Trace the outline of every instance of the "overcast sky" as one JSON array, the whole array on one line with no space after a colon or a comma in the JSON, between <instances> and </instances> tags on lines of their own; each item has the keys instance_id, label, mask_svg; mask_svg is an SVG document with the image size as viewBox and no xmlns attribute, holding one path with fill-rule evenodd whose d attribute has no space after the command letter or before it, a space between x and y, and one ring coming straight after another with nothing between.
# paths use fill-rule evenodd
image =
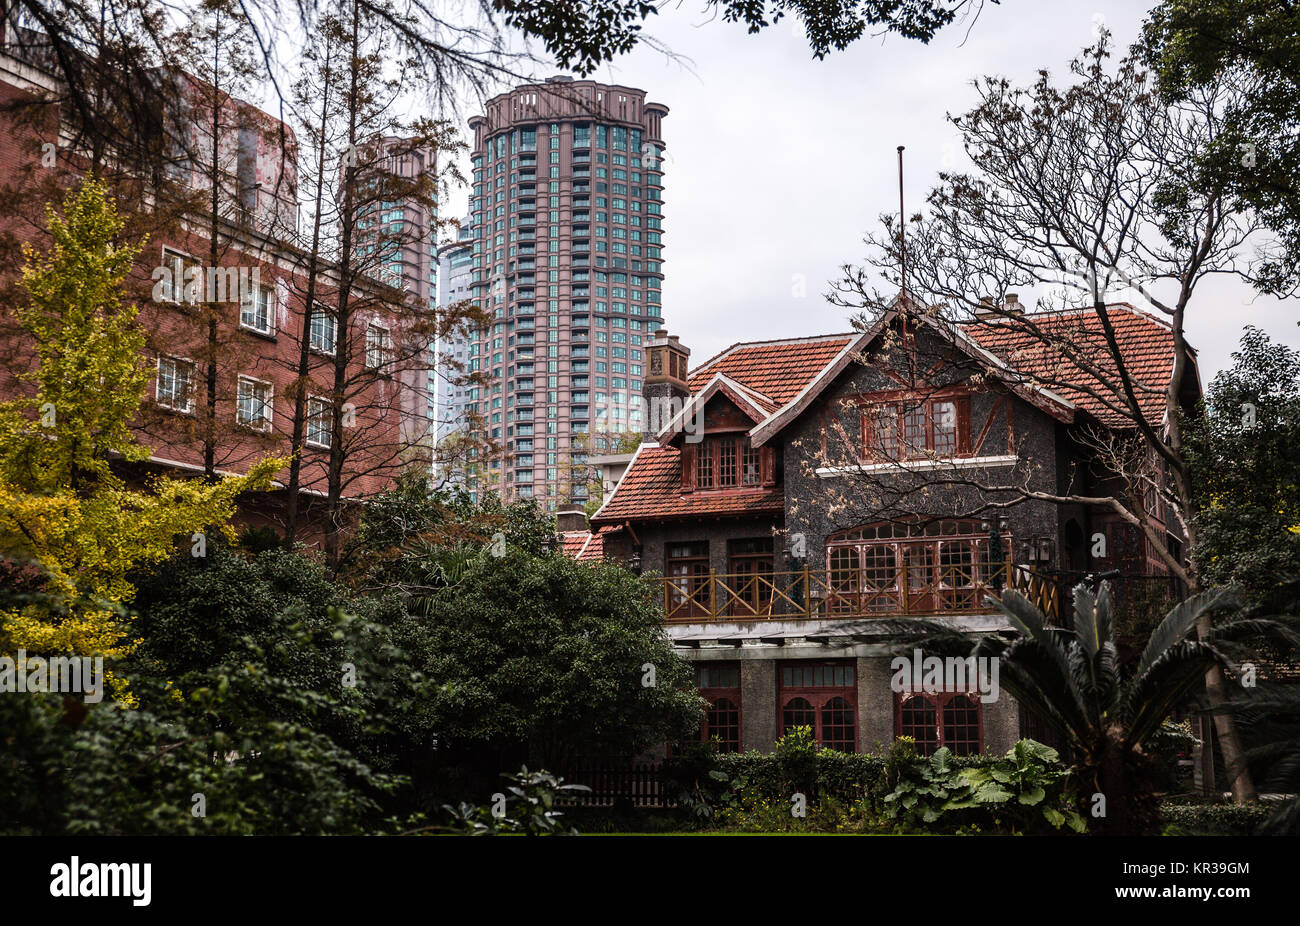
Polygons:
<instances>
[{"instance_id":1,"label":"overcast sky","mask_svg":"<svg viewBox=\"0 0 1300 926\"><path fill-rule=\"evenodd\" d=\"M846 312L822 298L840 264L861 258L863 232L877 229L879 213L897 210L896 146L906 145L905 191L909 213L919 208L940 171L967 163L946 114L963 112L976 101L970 81L979 74L1004 74L1023 86L1043 67L1062 75L1071 57L1092 41L1097 22L1104 22L1122 48L1136 39L1148 4L1140 2L1010 0L985 9L973 26L950 28L928 45L898 38L865 40L822 61L813 60L799 25L784 23L752 36L739 25L710 20L689 0L651 19L650 33L690 61L686 67L644 48L591 75L599 80L638 87L671 109L663 128L666 145L664 313L667 327L692 349L692 366L738 340L794 337L849 330ZM1189 341L1199 350L1204 383L1227 364L1244 325L1255 324L1283 343L1300 347L1300 304L1263 298L1235 279L1215 279L1207 283L1188 322ZM464 214L467 191L451 196L452 216ZM806 280L807 296L794 295L800 275Z\"/></svg>"}]
</instances>

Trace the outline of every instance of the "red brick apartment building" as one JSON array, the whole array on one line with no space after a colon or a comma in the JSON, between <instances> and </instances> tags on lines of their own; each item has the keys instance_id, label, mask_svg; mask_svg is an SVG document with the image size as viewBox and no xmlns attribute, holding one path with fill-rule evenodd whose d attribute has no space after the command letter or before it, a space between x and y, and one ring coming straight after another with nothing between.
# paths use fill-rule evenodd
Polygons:
<instances>
[{"instance_id":1,"label":"red brick apartment building","mask_svg":"<svg viewBox=\"0 0 1300 926\"><path fill-rule=\"evenodd\" d=\"M149 469L174 473L243 473L257 459L288 452L303 339L308 341L307 415L300 499L302 539L317 539L323 522L327 463L332 439L329 392L334 381L334 349L343 335L332 315L338 287L326 264L315 280L315 309L309 331L303 330L308 260L298 222L297 142L289 126L248 103L222 95L217 143L227 203L220 209L214 262L210 215L183 210L170 222L144 208L129 217L128 227L155 225L131 277L128 298L140 305L140 320L149 333L149 355L157 370L136 423L142 442L152 449ZM413 431L427 429L425 404L403 397L404 385L417 379L394 362L408 333L386 307L410 297L367 278L353 288L347 371L350 384L344 407L344 499L356 499L384 489L406 459ZM58 82L26 41L18 51L9 23L0 55L0 188L18 197L40 187L54 201L88 169L84 151L69 151L70 133L56 101L34 108L13 105L58 95ZM212 140L197 118L185 121L204 85L182 73L172 78L163 116L183 151L211 152ZM15 375L30 356L9 312L0 335L5 361L0 371L0 397L11 397L25 387ZM283 527L286 469L271 492L243 500L239 517L245 523ZM21 214L0 215L0 234L42 248L43 202L31 201ZM195 161L180 157L167 162L166 179L206 203L209 179ZM216 344L215 423L206 442L207 364L198 360ZM220 307L214 316L201 310L215 295ZM6 268L6 287L13 286L13 268ZM150 178L140 179L147 203ZM179 285L198 279L204 288Z\"/></svg>"}]
</instances>

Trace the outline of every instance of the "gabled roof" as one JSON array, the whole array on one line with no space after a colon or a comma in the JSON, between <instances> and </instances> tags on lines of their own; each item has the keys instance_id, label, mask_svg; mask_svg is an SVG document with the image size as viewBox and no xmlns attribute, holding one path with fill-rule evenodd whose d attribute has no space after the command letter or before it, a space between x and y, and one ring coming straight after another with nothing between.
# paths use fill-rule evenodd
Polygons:
<instances>
[{"instance_id":1,"label":"gabled roof","mask_svg":"<svg viewBox=\"0 0 1300 926\"><path fill-rule=\"evenodd\" d=\"M972 320L961 327L974 340L1026 379L1054 390L1103 423L1114 426L1132 421L1119 383L1118 368L1104 334L1102 320L1093 308L1038 314L987 321ZM1147 422L1158 429L1165 421L1165 394L1174 361L1174 335L1168 324L1124 302L1107 305L1106 313L1125 367L1138 385L1138 404ZM1092 370L1101 371L1101 379Z\"/></svg>"},{"instance_id":2,"label":"gabled roof","mask_svg":"<svg viewBox=\"0 0 1300 926\"><path fill-rule=\"evenodd\" d=\"M848 344L859 337L859 332L804 338L736 343L704 363L689 375L688 384L693 394L716 373L721 373L762 395L778 407L785 404L806 386Z\"/></svg>"},{"instance_id":3,"label":"gabled roof","mask_svg":"<svg viewBox=\"0 0 1300 926\"><path fill-rule=\"evenodd\" d=\"M754 445L760 446L801 415L836 378L861 355L899 313L891 307L867 332L734 344L693 371L687 379L693 396L682 413L660 433L660 441L641 444L618 486L591 520L609 525L631 521L671 517L728 516L784 511L783 490L778 486L738 490L681 492L680 451L667 442L679 432L688 411L723 393L756 422L749 434ZM1117 396L1109 386L1087 376L1068 356L1069 351L1046 346L1018 321L950 323L916 312L910 318L924 323L979 363L1025 401L1062 421L1071 422L1080 408L1108 424L1124 420L1108 408L1104 395ZM1163 387L1172 366L1173 342L1169 327L1123 303L1107 309L1125 362L1140 382L1156 391L1142 393L1142 412L1158 427L1164 415ZM1073 331L1092 363L1106 360L1099 319L1090 312L1028 317L1037 326L1058 326L1066 342Z\"/></svg>"},{"instance_id":4,"label":"gabled roof","mask_svg":"<svg viewBox=\"0 0 1300 926\"><path fill-rule=\"evenodd\" d=\"M658 443L665 444L682 431L688 422L705 407L714 395L723 394L755 423L760 423L768 418L777 405L769 398L720 373L717 373L684 403L683 407L657 434Z\"/></svg>"},{"instance_id":5,"label":"gabled roof","mask_svg":"<svg viewBox=\"0 0 1300 926\"><path fill-rule=\"evenodd\" d=\"M758 424L768 419L800 392L862 335L855 332L814 337L735 343L688 374L692 402L709 400L705 395L726 394ZM681 419L663 429L664 442L642 442L621 480L591 521L607 524L654 518L744 515L784 511L784 497L781 487L763 487L723 492L700 491L688 493L681 492L680 451L665 442L680 429ZM679 419L692 407L689 403Z\"/></svg>"},{"instance_id":6,"label":"gabled roof","mask_svg":"<svg viewBox=\"0 0 1300 926\"><path fill-rule=\"evenodd\" d=\"M829 384L835 380L900 314L897 308L891 308L882 314L868 330L858 335L795 396L775 414L750 431L754 446L760 446L806 410ZM1073 419L1073 404L1051 391L1029 383L994 355L965 334L959 327L939 321L926 313L916 313L909 316L915 323L925 324L982 364L1025 400L1060 420L1069 421Z\"/></svg>"}]
</instances>

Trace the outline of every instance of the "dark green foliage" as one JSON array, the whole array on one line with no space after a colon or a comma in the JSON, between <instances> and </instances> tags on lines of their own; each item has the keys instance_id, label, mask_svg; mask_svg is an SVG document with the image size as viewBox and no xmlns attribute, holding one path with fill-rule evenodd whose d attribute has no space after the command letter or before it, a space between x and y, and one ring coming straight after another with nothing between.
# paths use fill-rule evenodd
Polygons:
<instances>
[{"instance_id":1,"label":"dark green foliage","mask_svg":"<svg viewBox=\"0 0 1300 926\"><path fill-rule=\"evenodd\" d=\"M832 50L842 50L871 31L889 32L926 42L964 13L976 14L982 3L965 0L705 0L709 10L726 21L743 24L753 34L792 16L804 24L814 56L822 59ZM642 23L659 10L655 4L640 0L493 0L493 7L504 13L508 24L542 41L545 47L563 66L584 75L593 72L599 65L630 50L642 40Z\"/></svg>"},{"instance_id":2,"label":"dark green foliage","mask_svg":"<svg viewBox=\"0 0 1300 926\"><path fill-rule=\"evenodd\" d=\"M349 542L340 569L342 577L366 594L394 592L406 598L454 583L468 558L500 544L535 555L546 553L556 534L556 521L533 500L519 500L506 505L492 492L477 504L461 489L434 490L428 479L413 472L400 476L392 489L369 500L356 536Z\"/></svg>"},{"instance_id":3,"label":"dark green foliage","mask_svg":"<svg viewBox=\"0 0 1300 926\"><path fill-rule=\"evenodd\" d=\"M129 710L108 702L64 711L56 699L31 696L0 698L6 728L23 731L3 744L15 782L5 790L15 804L2 818L7 831L126 833L355 833L383 831L400 825L387 817L415 804L402 779L376 770L393 766L393 730L379 711L403 714L419 690L386 628L343 611L346 600L314 559L277 550L249 557L216 542L203 559L182 555L139 577L134 630L143 637L137 652L111 669L129 678L140 706ZM195 794L202 794L207 816L191 814Z\"/></svg>"},{"instance_id":4,"label":"dark green foliage","mask_svg":"<svg viewBox=\"0 0 1300 926\"><path fill-rule=\"evenodd\" d=\"M462 765L497 772L505 756L519 754L549 768L562 768L573 758L597 755L634 755L649 744L674 739L700 724L701 706L688 666L670 649L653 596L643 582L615 564L583 565L561 555L535 556L509 549L504 557L475 559L458 585L422 597L417 637L404 645L421 656L420 670L434 686L423 709L438 732L439 746Z\"/></svg>"},{"instance_id":5,"label":"dark green foliage","mask_svg":"<svg viewBox=\"0 0 1300 926\"><path fill-rule=\"evenodd\" d=\"M311 695L268 674L264 666L246 663L220 667L202 676L191 675L191 688L183 695L163 681L135 676L131 682L143 705L132 710L109 701L85 707L54 695L10 696L0 699L0 726L8 735L0 741L0 831L6 833L73 834L212 835L366 833L393 828L382 810L402 788L401 780L378 774L337 743L303 723L283 720L252 705L277 701L275 714L309 716L319 706Z\"/></svg>"},{"instance_id":6,"label":"dark green foliage","mask_svg":"<svg viewBox=\"0 0 1300 926\"><path fill-rule=\"evenodd\" d=\"M1145 52L1165 94L1174 99L1187 99L1216 84L1239 87L1244 91L1226 116L1224 129L1187 177L1187 187L1226 187L1279 237L1281 246L1272 250L1261 271L1260 286L1279 295L1293 291L1300 278L1300 138L1295 119L1300 103L1300 9L1293 4L1267 0L1165 0L1152 11L1144 31Z\"/></svg>"},{"instance_id":7,"label":"dark green foliage","mask_svg":"<svg viewBox=\"0 0 1300 926\"><path fill-rule=\"evenodd\" d=\"M1247 327L1231 368L1221 372L1206 391L1205 416L1187 424L1189 456L1195 474L1197 546L1190 551L1197 570L1209 584L1235 584L1249 601L1270 612L1293 612L1300 595L1300 352L1272 342L1262 330Z\"/></svg>"},{"instance_id":8,"label":"dark green foliage","mask_svg":"<svg viewBox=\"0 0 1300 926\"><path fill-rule=\"evenodd\" d=\"M254 555L271 550L281 549L284 545L284 538L271 527L263 525L249 527L239 533L238 547L246 553Z\"/></svg>"},{"instance_id":9,"label":"dark green foliage","mask_svg":"<svg viewBox=\"0 0 1300 926\"><path fill-rule=\"evenodd\" d=\"M1253 697L1231 705L1233 715L1257 744L1246 750L1243 758L1259 776L1263 791L1289 796L1271 808L1272 813L1262 826L1262 831L1268 834L1300 835L1300 684L1284 683L1264 683L1253 692Z\"/></svg>"},{"instance_id":10,"label":"dark green foliage","mask_svg":"<svg viewBox=\"0 0 1300 926\"><path fill-rule=\"evenodd\" d=\"M665 763L662 775L665 790L676 802L679 815L695 826L731 825L742 820L741 828L786 831L811 830L887 832L983 832L1048 833L1083 829L1067 773L1053 750L1031 740L1022 740L1004 757L979 756L957 757L945 749L931 757L919 757L911 740L898 739L885 755L850 754L819 748L797 729L781 739L772 753L719 754L707 748L689 748ZM790 814L793 794L802 793L807 800L808 818L795 822Z\"/></svg>"},{"instance_id":11,"label":"dark green foliage","mask_svg":"<svg viewBox=\"0 0 1300 926\"><path fill-rule=\"evenodd\" d=\"M216 664L247 654L251 647L261 651L277 675L303 687L318 691L336 688L345 656L328 615L329 608L344 606L347 599L329 579L320 563L304 555L275 550L248 557L220 543L211 543L205 557L178 556L138 579L133 631L143 640L135 655L141 662L157 665L163 675L182 682L189 673L206 671Z\"/></svg>"},{"instance_id":12,"label":"dark green foliage","mask_svg":"<svg viewBox=\"0 0 1300 926\"><path fill-rule=\"evenodd\" d=\"M591 789L584 785L565 784L563 779L543 770L531 771L525 766L518 773L501 775L508 781L506 789L493 797L493 804L481 806L463 802L456 806L444 805L444 809L452 818L453 828L467 835L495 835L503 833L521 833L527 835L577 835L577 829L561 824L560 818L566 815L556 808L562 799Z\"/></svg>"},{"instance_id":13,"label":"dark green foliage","mask_svg":"<svg viewBox=\"0 0 1300 926\"><path fill-rule=\"evenodd\" d=\"M1261 833L1260 829L1273 810L1268 803L1237 804L1216 802L1167 802L1160 805L1159 811L1164 835L1246 836Z\"/></svg>"}]
</instances>

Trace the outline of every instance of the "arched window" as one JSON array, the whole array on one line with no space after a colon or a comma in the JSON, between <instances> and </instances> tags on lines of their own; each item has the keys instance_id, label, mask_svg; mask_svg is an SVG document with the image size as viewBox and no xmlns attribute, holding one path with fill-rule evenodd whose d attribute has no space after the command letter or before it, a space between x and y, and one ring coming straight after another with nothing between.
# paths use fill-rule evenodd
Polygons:
<instances>
[{"instance_id":1,"label":"arched window","mask_svg":"<svg viewBox=\"0 0 1300 926\"><path fill-rule=\"evenodd\" d=\"M824 747L846 752L856 752L856 690L854 664L850 661L819 662L798 661L781 664L779 671L779 701L781 708L781 731L783 736L796 726L807 726L812 730L815 741Z\"/></svg>"},{"instance_id":2,"label":"arched window","mask_svg":"<svg viewBox=\"0 0 1300 926\"><path fill-rule=\"evenodd\" d=\"M782 713L782 736L799 726L807 726L815 731L816 725L816 712L810 701L802 697L792 697L785 701Z\"/></svg>"},{"instance_id":3,"label":"arched window","mask_svg":"<svg viewBox=\"0 0 1300 926\"><path fill-rule=\"evenodd\" d=\"M739 752L742 746L741 731L741 710L740 669L737 663L701 663L696 665L697 686L701 695L709 704L701 730L701 738L703 742L715 741L719 752Z\"/></svg>"},{"instance_id":4,"label":"arched window","mask_svg":"<svg viewBox=\"0 0 1300 926\"><path fill-rule=\"evenodd\" d=\"M836 696L828 700L821 708L820 716L821 726L821 742L824 747L844 752L855 752L855 710L846 698Z\"/></svg>"},{"instance_id":5,"label":"arched window","mask_svg":"<svg viewBox=\"0 0 1300 926\"><path fill-rule=\"evenodd\" d=\"M931 755L945 745L956 755L979 755L982 751L982 715L980 703L974 695L958 692L943 692L932 694L918 692L896 694L895 736L908 736L915 740L918 754Z\"/></svg>"}]
</instances>

